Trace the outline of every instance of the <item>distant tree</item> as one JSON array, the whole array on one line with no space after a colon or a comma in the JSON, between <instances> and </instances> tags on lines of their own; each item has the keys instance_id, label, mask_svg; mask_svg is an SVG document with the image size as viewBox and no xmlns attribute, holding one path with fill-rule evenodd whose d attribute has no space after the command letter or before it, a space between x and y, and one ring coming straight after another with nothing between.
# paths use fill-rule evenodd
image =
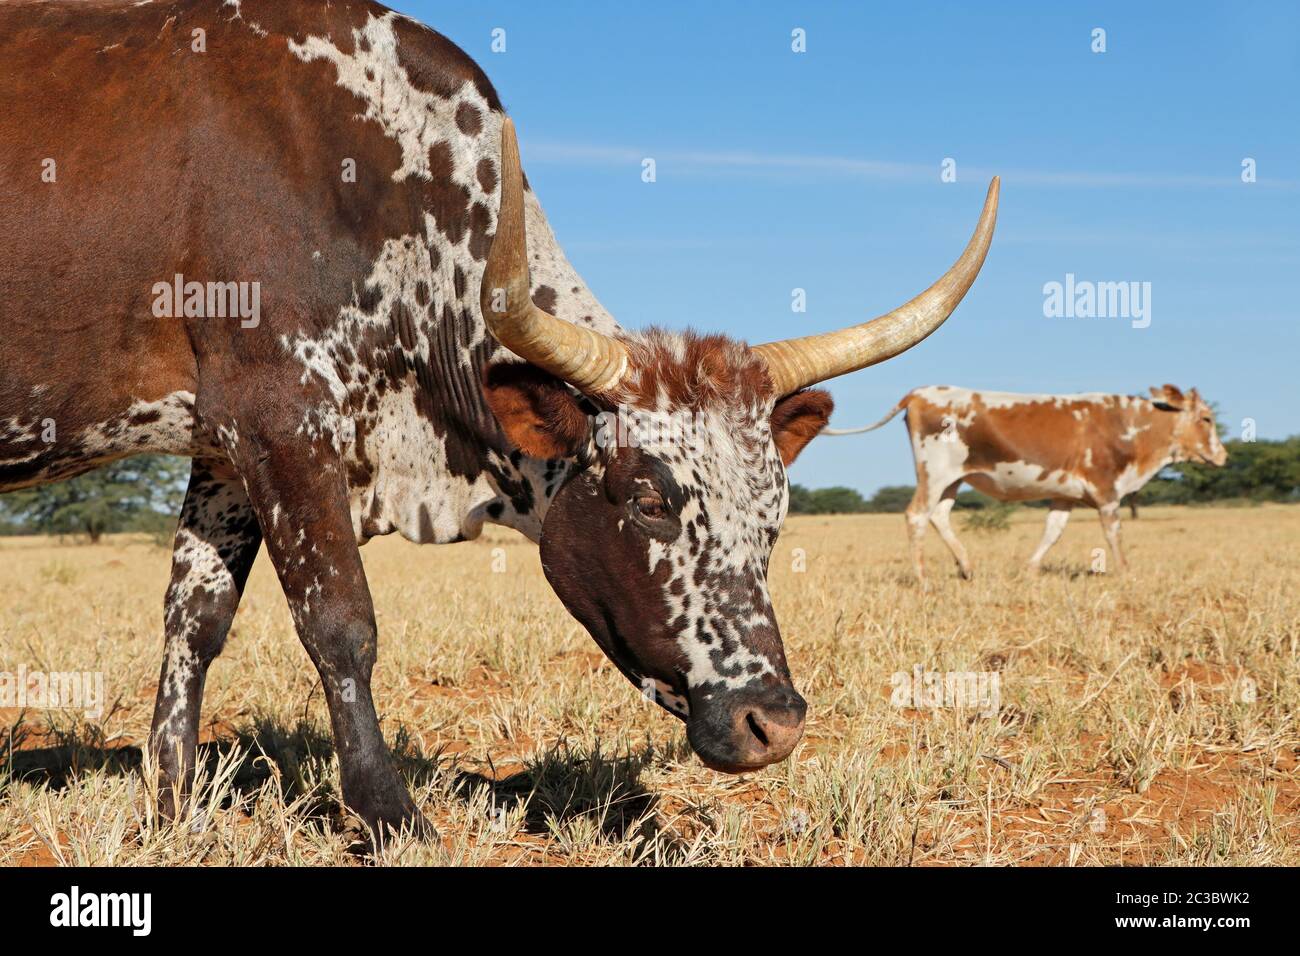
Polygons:
<instances>
[{"instance_id":1,"label":"distant tree","mask_svg":"<svg viewBox=\"0 0 1300 956\"><path fill-rule=\"evenodd\" d=\"M966 510L981 510L1000 507L1004 503L974 489L967 489L958 492L955 504L956 508Z\"/></svg>"},{"instance_id":2,"label":"distant tree","mask_svg":"<svg viewBox=\"0 0 1300 956\"><path fill-rule=\"evenodd\" d=\"M914 496L915 490L914 486L884 486L877 490L873 496L867 502L867 510L872 512L889 513L903 513Z\"/></svg>"},{"instance_id":3,"label":"distant tree","mask_svg":"<svg viewBox=\"0 0 1300 956\"><path fill-rule=\"evenodd\" d=\"M1008 530L1011 526L1010 521L1011 515L1018 509L1014 502L1004 502L989 498L986 503L979 507L967 509L962 520L963 528L975 532L998 532Z\"/></svg>"},{"instance_id":4,"label":"distant tree","mask_svg":"<svg viewBox=\"0 0 1300 956\"><path fill-rule=\"evenodd\" d=\"M867 503L860 493L850 488L837 486L823 489L818 489L812 492L813 504L815 513L830 514L860 513L867 510Z\"/></svg>"},{"instance_id":5,"label":"distant tree","mask_svg":"<svg viewBox=\"0 0 1300 956\"><path fill-rule=\"evenodd\" d=\"M867 503L860 493L853 489L845 487L834 487L810 490L798 485L791 485L790 512L797 514L827 514L860 513L868 510Z\"/></svg>"},{"instance_id":6,"label":"distant tree","mask_svg":"<svg viewBox=\"0 0 1300 956\"><path fill-rule=\"evenodd\" d=\"M805 514L812 513L812 495L808 488L801 485L792 483L790 487L789 508L789 514Z\"/></svg>"},{"instance_id":7,"label":"distant tree","mask_svg":"<svg viewBox=\"0 0 1300 956\"><path fill-rule=\"evenodd\" d=\"M187 460L170 456L148 455L121 460L72 479L0 496L0 524L23 533L66 534L85 534L93 544L105 534L128 530L161 534L172 524L181 504L189 466Z\"/></svg>"}]
</instances>

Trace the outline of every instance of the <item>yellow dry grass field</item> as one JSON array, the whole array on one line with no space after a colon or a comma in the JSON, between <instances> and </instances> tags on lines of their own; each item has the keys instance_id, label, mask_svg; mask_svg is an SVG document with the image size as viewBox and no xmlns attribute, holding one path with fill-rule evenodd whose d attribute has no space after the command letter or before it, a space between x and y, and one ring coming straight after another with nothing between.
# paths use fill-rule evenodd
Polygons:
<instances>
[{"instance_id":1,"label":"yellow dry grass field","mask_svg":"<svg viewBox=\"0 0 1300 956\"><path fill-rule=\"evenodd\" d=\"M509 531L491 530L477 543L422 548L390 538L364 548L382 636L374 691L388 737L424 813L439 826L438 842L396 842L373 861L357 851L358 826L341 806L322 693L264 555L259 561L225 652L210 671L204 709L201 796L181 825L160 824L140 749L147 736L161 655L161 601L170 568L168 552L142 537L80 546L43 539L0 540L0 671L102 672L107 701L96 720L70 710L0 709L0 864L229 865L293 864L650 865L884 864L889 865L1300 864L1300 548L1300 507L1146 509L1123 529L1133 569L1125 577L1090 572L1102 535L1090 513L1080 512L1037 578L1021 567L1040 535L1043 511L1020 509L1008 531L962 532L977 567L974 582L959 581L936 535L926 542L933 587L925 594L913 582L901 516L803 517L791 519L772 558L771 583L795 682L810 704L807 735L788 762L743 777L713 773L691 756L681 726L627 684L558 603L542 575L536 548ZM918 667L997 694L997 700L938 694L896 698Z\"/></svg>"}]
</instances>

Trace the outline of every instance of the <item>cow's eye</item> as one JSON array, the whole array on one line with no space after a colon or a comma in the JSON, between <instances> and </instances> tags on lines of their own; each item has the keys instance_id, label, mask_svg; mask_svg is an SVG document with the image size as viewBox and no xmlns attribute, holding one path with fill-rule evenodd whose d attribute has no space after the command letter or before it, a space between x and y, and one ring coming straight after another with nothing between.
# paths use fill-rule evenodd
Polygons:
<instances>
[{"instance_id":1,"label":"cow's eye","mask_svg":"<svg viewBox=\"0 0 1300 956\"><path fill-rule=\"evenodd\" d=\"M657 519L665 516L665 508L663 500L658 494L652 495L639 495L634 500L634 505L639 513L644 517L650 519Z\"/></svg>"}]
</instances>

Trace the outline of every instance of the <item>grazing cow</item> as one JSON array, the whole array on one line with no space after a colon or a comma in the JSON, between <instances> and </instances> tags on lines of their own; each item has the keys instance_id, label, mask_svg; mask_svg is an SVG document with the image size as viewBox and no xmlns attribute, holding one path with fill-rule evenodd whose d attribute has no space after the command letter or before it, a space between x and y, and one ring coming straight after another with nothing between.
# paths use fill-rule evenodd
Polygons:
<instances>
[{"instance_id":1,"label":"grazing cow","mask_svg":"<svg viewBox=\"0 0 1300 956\"><path fill-rule=\"evenodd\" d=\"M1000 501L1050 500L1044 536L1028 562L1035 571L1061 535L1075 503L1096 508L1118 569L1126 567L1120 544L1120 500L1134 493L1168 464L1187 460L1222 466L1228 457L1217 433L1213 412L1194 389L1185 395L1172 385L1149 389L1153 398L1104 394L1032 395L980 391L948 386L921 387L908 393L880 422L857 429L824 429L830 435L857 434L878 429L904 410L917 473L916 493L906 512L917 577L925 583L923 540L927 521L931 522L955 557L961 576L968 579L973 571L965 550L948 521L962 481Z\"/></svg>"},{"instance_id":2,"label":"grazing cow","mask_svg":"<svg viewBox=\"0 0 1300 956\"><path fill-rule=\"evenodd\" d=\"M515 528L540 544L544 571L559 597L626 677L686 724L690 744L709 767L739 773L786 758L801 735L806 706L791 680L765 580L768 560L788 506L786 468L829 418L831 397L808 386L885 360L918 342L945 321L977 276L992 238L999 189L993 181L974 237L947 275L904 307L849 329L751 347L721 336L621 330L568 263L520 169L514 131L490 82L466 55L440 35L373 2L300 0L13 0L0 9L0 491L56 481L135 452L177 453L194 459L165 604L165 645L150 746L159 763L166 812L175 813L190 784L205 673L222 648L255 555L264 542L301 639L320 674L340 763L343 798L379 838L399 824L426 828L384 744L369 687L378 637L358 544L395 531L420 544L473 540L487 521ZM637 440L663 419L689 431L689 440Z\"/></svg>"}]
</instances>

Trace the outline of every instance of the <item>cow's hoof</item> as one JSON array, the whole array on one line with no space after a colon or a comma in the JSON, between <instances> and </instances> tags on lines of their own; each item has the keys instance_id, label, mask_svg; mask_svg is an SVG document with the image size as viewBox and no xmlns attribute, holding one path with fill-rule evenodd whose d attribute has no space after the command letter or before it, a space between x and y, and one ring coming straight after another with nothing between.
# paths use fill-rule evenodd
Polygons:
<instances>
[{"instance_id":1,"label":"cow's hoof","mask_svg":"<svg viewBox=\"0 0 1300 956\"><path fill-rule=\"evenodd\" d=\"M385 797L378 797L363 807L353 808L364 823L369 835L372 848L376 850L386 846L399 846L413 838L425 842L435 841L438 836L436 829L421 813L404 787Z\"/></svg>"},{"instance_id":2,"label":"cow's hoof","mask_svg":"<svg viewBox=\"0 0 1300 956\"><path fill-rule=\"evenodd\" d=\"M959 568L958 570L959 576L962 580L967 581L973 580L973 570L968 568Z\"/></svg>"}]
</instances>

